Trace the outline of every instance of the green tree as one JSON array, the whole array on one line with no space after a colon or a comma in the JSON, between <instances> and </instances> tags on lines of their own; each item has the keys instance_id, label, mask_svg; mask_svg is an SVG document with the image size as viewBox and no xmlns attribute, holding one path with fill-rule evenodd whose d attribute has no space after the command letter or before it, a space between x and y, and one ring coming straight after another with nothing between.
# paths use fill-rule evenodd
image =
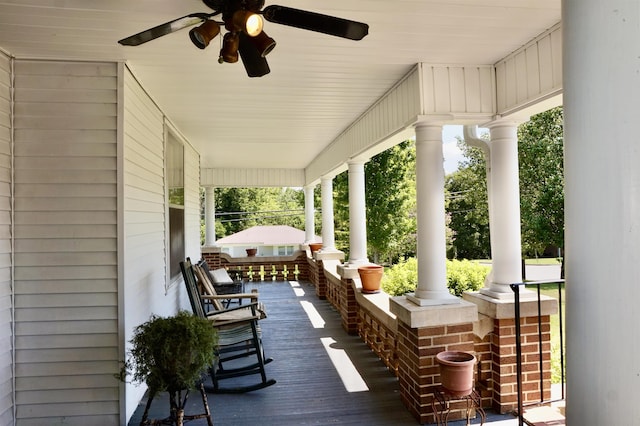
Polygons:
<instances>
[{"instance_id":1,"label":"green tree","mask_svg":"<svg viewBox=\"0 0 640 426\"><path fill-rule=\"evenodd\" d=\"M563 159L563 109L558 107L531 117L530 121L522 124L518 130L518 141L521 207L523 253L530 255L536 255L543 252L548 246L564 248L564 182Z\"/></svg>"},{"instance_id":2,"label":"green tree","mask_svg":"<svg viewBox=\"0 0 640 426\"><path fill-rule=\"evenodd\" d=\"M367 242L370 259L375 262L392 263L400 257L415 255L415 232L416 228L415 207L415 145L413 141L405 141L373 157L365 166L365 191L367 227ZM336 242L336 247L348 254L349 238L348 172L344 172L334 178L334 195L335 205L334 209Z\"/></svg>"},{"instance_id":3,"label":"green tree","mask_svg":"<svg viewBox=\"0 0 640 426\"><path fill-rule=\"evenodd\" d=\"M562 248L564 244L564 184L563 161L563 115L560 107L536 115L518 128L518 148L519 164L522 244L523 255L537 255L550 246ZM448 194L447 211L449 215L449 226L452 231L452 248L449 252L450 257L467 258L477 258L486 257L490 254L488 213L486 190L486 169L484 157L480 150L466 146L459 141L460 146L466 158L459 170L446 177L446 187Z\"/></svg>"},{"instance_id":4,"label":"green tree","mask_svg":"<svg viewBox=\"0 0 640 426\"><path fill-rule=\"evenodd\" d=\"M415 255L416 214L415 167L415 143L411 141L405 141L375 156L365 164L366 211L368 248L374 263L392 263L401 256Z\"/></svg>"},{"instance_id":5,"label":"green tree","mask_svg":"<svg viewBox=\"0 0 640 426\"><path fill-rule=\"evenodd\" d=\"M490 257L489 223L486 178L486 164L483 153L480 149L468 146L460 138L457 142L465 157L458 170L446 176L445 181L445 187L447 195L445 208L448 216L448 226L451 231L451 244L448 254L448 258L460 258L473 259Z\"/></svg>"},{"instance_id":6,"label":"green tree","mask_svg":"<svg viewBox=\"0 0 640 426\"><path fill-rule=\"evenodd\" d=\"M300 229L304 229L304 195L303 191L291 188L217 188L215 196L216 212L216 236L223 237L257 225L287 225Z\"/></svg>"}]
</instances>

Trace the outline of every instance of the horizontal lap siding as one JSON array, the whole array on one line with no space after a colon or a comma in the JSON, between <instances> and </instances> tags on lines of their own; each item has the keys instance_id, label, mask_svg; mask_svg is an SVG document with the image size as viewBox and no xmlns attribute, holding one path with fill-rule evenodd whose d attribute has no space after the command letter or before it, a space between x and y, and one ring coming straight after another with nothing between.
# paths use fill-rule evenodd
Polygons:
<instances>
[{"instance_id":1,"label":"horizontal lap siding","mask_svg":"<svg viewBox=\"0 0 640 426\"><path fill-rule=\"evenodd\" d=\"M175 304L166 297L166 236L165 232L166 206L164 172L164 116L127 69L124 78L124 237L125 242L124 269L125 294L124 301L125 338L127 342L131 339L134 327L149 319L151 314L168 315L175 312ZM144 387L126 386L126 417L129 418L143 395Z\"/></svg>"},{"instance_id":2,"label":"horizontal lap siding","mask_svg":"<svg viewBox=\"0 0 640 426\"><path fill-rule=\"evenodd\" d=\"M17 422L22 425L58 423L92 425L119 424L119 383L112 377L118 368L118 351L117 176L117 64L33 61L17 60L15 66L15 282L16 354L16 392Z\"/></svg>"},{"instance_id":3,"label":"horizontal lap siding","mask_svg":"<svg viewBox=\"0 0 640 426\"><path fill-rule=\"evenodd\" d=\"M11 252L11 217L10 213L11 205L11 77L11 61L6 55L0 53L0 425L13 425L13 386L12 351L13 343L12 320Z\"/></svg>"}]
</instances>

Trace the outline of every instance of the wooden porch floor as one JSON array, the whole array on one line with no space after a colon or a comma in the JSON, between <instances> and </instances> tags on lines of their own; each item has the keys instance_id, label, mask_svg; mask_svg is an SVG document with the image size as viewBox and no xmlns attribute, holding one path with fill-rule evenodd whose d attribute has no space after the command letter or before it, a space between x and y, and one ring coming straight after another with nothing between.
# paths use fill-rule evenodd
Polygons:
<instances>
[{"instance_id":1,"label":"wooden porch floor","mask_svg":"<svg viewBox=\"0 0 640 426\"><path fill-rule=\"evenodd\" d=\"M255 283L267 308L268 318L261 322L265 352L275 360L267 365L268 377L278 380L274 386L244 394L209 394L208 399L215 425L225 426L259 424L264 426L273 425L376 425L414 426L418 423L400 401L397 380L358 337L346 334L341 327L339 315L328 302L317 299L313 286L307 283L287 282ZM348 392L337 370L347 368L349 363L346 354L369 390ZM168 402L165 394L153 400L150 417L159 419L168 416ZM489 414L487 423L506 426L517 424L514 417ZM202 404L198 393L191 393L188 413L202 413ZM145 399L139 405L129 424L138 425L144 409ZM318 315L316 319L324 322L324 327L314 326L307 312L315 310ZM325 346L345 351L334 351L340 359L332 361ZM189 422L190 425L206 425L206 419ZM462 425L463 421L448 423L452 425ZM246 291L255 286L249 283ZM479 417L471 423L479 424Z\"/></svg>"}]
</instances>

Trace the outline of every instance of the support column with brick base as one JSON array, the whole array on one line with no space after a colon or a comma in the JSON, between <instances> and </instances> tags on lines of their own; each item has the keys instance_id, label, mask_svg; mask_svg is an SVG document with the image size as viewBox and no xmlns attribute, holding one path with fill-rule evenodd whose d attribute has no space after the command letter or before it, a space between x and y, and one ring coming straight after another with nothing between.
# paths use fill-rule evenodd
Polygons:
<instances>
[{"instance_id":1,"label":"support column with brick base","mask_svg":"<svg viewBox=\"0 0 640 426\"><path fill-rule=\"evenodd\" d=\"M397 316L398 324L397 342L398 348L398 375L402 402L420 423L435 423L436 419L432 407L435 389L441 384L438 364L435 358L436 354L443 351L459 351L474 352L474 342L473 323L478 320L477 307L473 304L463 300L458 304L419 307L403 296L390 299L390 311ZM451 402L452 411L449 416L450 420L464 418L466 411L466 402Z\"/></svg>"}]
</instances>

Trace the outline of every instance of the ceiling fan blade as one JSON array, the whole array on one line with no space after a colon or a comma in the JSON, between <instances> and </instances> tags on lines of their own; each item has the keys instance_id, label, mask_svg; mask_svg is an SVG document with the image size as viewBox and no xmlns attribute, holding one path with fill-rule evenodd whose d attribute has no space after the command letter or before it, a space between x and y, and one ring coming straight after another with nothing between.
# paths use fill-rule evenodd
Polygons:
<instances>
[{"instance_id":1,"label":"ceiling fan blade","mask_svg":"<svg viewBox=\"0 0 640 426\"><path fill-rule=\"evenodd\" d=\"M366 36L369 28L368 24L344 19L303 10L276 5L270 5L263 10L263 14L265 19L271 22L341 37L354 40L360 40Z\"/></svg>"},{"instance_id":2,"label":"ceiling fan blade","mask_svg":"<svg viewBox=\"0 0 640 426\"><path fill-rule=\"evenodd\" d=\"M198 13L194 13L162 24L125 38L118 41L119 44L129 46L136 46L187 27L201 23L215 14Z\"/></svg>"},{"instance_id":3,"label":"ceiling fan blade","mask_svg":"<svg viewBox=\"0 0 640 426\"><path fill-rule=\"evenodd\" d=\"M248 76L251 77L261 77L269 73L270 71L269 65L264 57L260 55L259 51L253 43L249 40L249 36L240 31L239 36L239 47L238 51Z\"/></svg>"}]
</instances>

